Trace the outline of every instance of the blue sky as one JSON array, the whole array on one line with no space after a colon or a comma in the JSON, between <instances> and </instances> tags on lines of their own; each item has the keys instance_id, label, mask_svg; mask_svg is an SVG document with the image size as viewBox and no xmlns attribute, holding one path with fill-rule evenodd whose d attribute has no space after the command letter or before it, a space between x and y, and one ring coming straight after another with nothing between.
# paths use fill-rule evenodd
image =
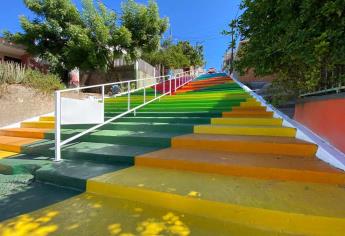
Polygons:
<instances>
[{"instance_id":1,"label":"blue sky","mask_svg":"<svg viewBox=\"0 0 345 236\"><path fill-rule=\"evenodd\" d=\"M215 67L219 69L221 65L222 57L230 40L229 38L219 34L235 16L238 10L238 6L242 0L157 0L160 10L161 16L165 16L169 17L174 39L179 40L189 40L192 44L201 43L205 46L205 56L207 63L206 67ZM25 15L33 17L32 13L26 8L22 0L13 0L11 1L2 1L0 11L0 31L7 30L13 32L22 31L18 19L19 15ZM120 6L121 0L103 0L103 3L116 11L120 11ZM71 0L79 6L80 6L80 0ZM141 0L137 2L147 3L147 1Z\"/></svg>"}]
</instances>

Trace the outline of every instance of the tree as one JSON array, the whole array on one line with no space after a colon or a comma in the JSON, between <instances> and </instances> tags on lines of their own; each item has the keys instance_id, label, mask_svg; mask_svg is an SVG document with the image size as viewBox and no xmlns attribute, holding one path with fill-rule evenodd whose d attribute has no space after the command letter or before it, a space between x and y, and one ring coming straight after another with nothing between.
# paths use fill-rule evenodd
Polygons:
<instances>
[{"instance_id":1,"label":"tree","mask_svg":"<svg viewBox=\"0 0 345 236\"><path fill-rule=\"evenodd\" d=\"M204 63L203 46L198 46L194 47L187 41L180 41L175 44L169 39L164 41L163 40L160 50L152 53L148 53L144 55L144 59L154 65L161 65L161 67L169 69L173 69L184 68L192 66L196 67L197 66L202 66Z\"/></svg>"},{"instance_id":2,"label":"tree","mask_svg":"<svg viewBox=\"0 0 345 236\"><path fill-rule=\"evenodd\" d=\"M249 39L239 54L239 60L235 64L236 68L242 72L248 68L254 68L256 75L262 75L275 74L279 77L274 83L279 85L286 92L296 96L303 92L314 90L319 86L328 83L332 80L337 80L343 78L337 68L345 64L345 0L286 0L282 1L268 0L243 0L241 7L244 12L240 17L238 24L240 32L244 38Z\"/></svg>"},{"instance_id":3,"label":"tree","mask_svg":"<svg viewBox=\"0 0 345 236\"><path fill-rule=\"evenodd\" d=\"M7 32L6 37L16 42L27 46L28 52L48 61L55 72L63 73L76 67L78 67L83 70L103 70L108 71L112 69L114 64L114 60L121 57L124 57L129 60L136 60L141 54L141 52L151 52L158 49L160 39L167 27L167 19L160 19L158 12L158 7L155 1L150 1L147 6L138 4L131 0L124 2L122 6L124 12L120 20L114 11L109 9L100 1L95 5L94 0L82 0L82 8L80 12L70 0L24 0L27 7L36 14L36 18L31 21L23 15L20 20L24 33L11 34Z\"/></svg>"},{"instance_id":4,"label":"tree","mask_svg":"<svg viewBox=\"0 0 345 236\"><path fill-rule=\"evenodd\" d=\"M238 37L237 28L238 28L237 24L238 20L236 19L235 19L231 21L229 25L230 31L225 30L221 33L224 35L229 35L231 36L231 40L229 45L228 50L231 50L231 55L230 66L229 70L230 74L233 72L234 66L234 52L236 45L236 44Z\"/></svg>"}]
</instances>

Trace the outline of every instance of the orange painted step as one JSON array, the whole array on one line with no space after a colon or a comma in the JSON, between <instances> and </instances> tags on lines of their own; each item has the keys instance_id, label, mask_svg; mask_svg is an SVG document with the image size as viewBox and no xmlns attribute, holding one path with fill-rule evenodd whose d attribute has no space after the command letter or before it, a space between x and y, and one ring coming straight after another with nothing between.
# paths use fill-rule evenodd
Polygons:
<instances>
[{"instance_id":1,"label":"orange painted step","mask_svg":"<svg viewBox=\"0 0 345 236\"><path fill-rule=\"evenodd\" d=\"M311 182L333 184L345 184L345 172L338 170L319 160L315 159L299 159L287 156L238 154L238 153L221 152L200 150L184 149L170 148L135 157L135 166L143 166L182 170L211 173L234 176L249 177L267 179L284 180L306 182Z\"/></svg>"},{"instance_id":2,"label":"orange painted step","mask_svg":"<svg viewBox=\"0 0 345 236\"><path fill-rule=\"evenodd\" d=\"M35 142L42 140L40 139L28 138L16 137L4 136L0 136L0 149L6 151L20 153L21 151L22 146L34 143Z\"/></svg>"},{"instance_id":3,"label":"orange painted step","mask_svg":"<svg viewBox=\"0 0 345 236\"><path fill-rule=\"evenodd\" d=\"M264 111L256 110L238 110L234 111L228 112L223 112L223 117L255 117L260 118L260 117L264 118L271 117L269 118L273 117L273 112Z\"/></svg>"},{"instance_id":4,"label":"orange painted step","mask_svg":"<svg viewBox=\"0 0 345 236\"><path fill-rule=\"evenodd\" d=\"M317 150L317 145L293 138L285 137L272 137L250 136L217 135L201 134L190 134L172 138L172 148L185 148L215 151L227 151L237 153L266 154L290 156L293 156L309 158L314 157Z\"/></svg>"},{"instance_id":5,"label":"orange painted step","mask_svg":"<svg viewBox=\"0 0 345 236\"><path fill-rule=\"evenodd\" d=\"M45 137L45 133L49 131L51 129L32 128L13 128L9 129L4 129L0 130L0 135L3 136L21 137L26 138L35 138L42 139Z\"/></svg>"}]
</instances>

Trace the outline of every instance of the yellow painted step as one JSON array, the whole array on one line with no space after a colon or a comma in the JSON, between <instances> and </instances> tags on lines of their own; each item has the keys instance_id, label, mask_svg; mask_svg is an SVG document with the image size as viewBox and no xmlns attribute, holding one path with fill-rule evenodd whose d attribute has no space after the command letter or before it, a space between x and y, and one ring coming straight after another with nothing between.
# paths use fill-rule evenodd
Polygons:
<instances>
[{"instance_id":1,"label":"yellow painted step","mask_svg":"<svg viewBox=\"0 0 345 236\"><path fill-rule=\"evenodd\" d=\"M41 116L39 120L42 121L55 121L55 117L53 116L42 116L42 118Z\"/></svg>"},{"instance_id":2,"label":"yellow painted step","mask_svg":"<svg viewBox=\"0 0 345 236\"><path fill-rule=\"evenodd\" d=\"M259 102L257 102L254 98L254 102L253 100L250 100L245 102L241 102L240 105L242 107L259 107L257 106L261 107L261 103Z\"/></svg>"},{"instance_id":3,"label":"yellow painted step","mask_svg":"<svg viewBox=\"0 0 345 236\"><path fill-rule=\"evenodd\" d=\"M135 166L142 166L171 169L219 174L224 175L248 177L266 179L283 180L303 182L310 182L330 184L345 184L345 172L337 169L316 158L298 158L280 155L273 155L243 154L227 152L200 150L173 148L168 148L138 156L135 160Z\"/></svg>"},{"instance_id":4,"label":"yellow painted step","mask_svg":"<svg viewBox=\"0 0 345 236\"><path fill-rule=\"evenodd\" d=\"M86 193L84 193L33 212L10 219L0 223L0 235L5 236L17 236L21 235L34 236L53 236L57 235L70 236L82 235L85 236L97 235L102 236L108 235L127 236L141 235L145 236L162 235L187 236L187 235L208 236L212 235L223 236L233 235L240 236L254 235L259 236L289 236L287 234L260 229L249 226L227 222L225 225L223 221L214 220L206 217L201 217L179 212L169 209L169 206L163 207L156 207L151 205L138 202Z\"/></svg>"},{"instance_id":5,"label":"yellow painted step","mask_svg":"<svg viewBox=\"0 0 345 236\"><path fill-rule=\"evenodd\" d=\"M33 128L12 128L10 129L1 129L0 131L0 135L3 136L24 137L22 138L32 138L43 139L45 135L45 133L49 131L51 129Z\"/></svg>"},{"instance_id":6,"label":"yellow painted step","mask_svg":"<svg viewBox=\"0 0 345 236\"><path fill-rule=\"evenodd\" d=\"M91 193L137 201L160 207L169 207L177 211L223 221L241 224L277 232L301 235L341 235L345 229L345 204L339 200L345 198L345 189L337 186L282 181L262 180L189 172L178 171L154 168L132 167L123 170L111 173L89 180L87 184L87 191Z\"/></svg>"},{"instance_id":7,"label":"yellow painted step","mask_svg":"<svg viewBox=\"0 0 345 236\"><path fill-rule=\"evenodd\" d=\"M295 137L296 133L296 129L292 128L277 126L250 126L230 125L198 125L194 127L194 133L199 134L213 134L236 135L240 135L261 136L285 137Z\"/></svg>"},{"instance_id":8,"label":"yellow painted step","mask_svg":"<svg viewBox=\"0 0 345 236\"><path fill-rule=\"evenodd\" d=\"M252 117L261 118L259 117L266 118L272 118L273 116L273 112L263 111L249 110L236 110L238 111L224 112L222 113L223 117Z\"/></svg>"},{"instance_id":9,"label":"yellow painted step","mask_svg":"<svg viewBox=\"0 0 345 236\"><path fill-rule=\"evenodd\" d=\"M13 156L18 154L19 153L4 151L0 150L0 160L6 158Z\"/></svg>"},{"instance_id":10,"label":"yellow painted step","mask_svg":"<svg viewBox=\"0 0 345 236\"><path fill-rule=\"evenodd\" d=\"M177 148L187 148L216 151L223 151L239 153L264 154L285 155L290 156L305 157L309 158L314 157L317 150L317 145L293 138L283 137L252 136L243 136L221 135L195 134L189 134L172 138L172 147Z\"/></svg>"},{"instance_id":11,"label":"yellow painted step","mask_svg":"<svg viewBox=\"0 0 345 236\"><path fill-rule=\"evenodd\" d=\"M283 121L281 120L283 119L269 118L212 118L211 120L211 124L214 125L255 125L274 126L281 126Z\"/></svg>"},{"instance_id":12,"label":"yellow painted step","mask_svg":"<svg viewBox=\"0 0 345 236\"><path fill-rule=\"evenodd\" d=\"M40 140L42 139L27 138L17 137L4 136L0 136L0 150L2 150L12 152L20 153L21 151L22 146L26 145L31 144Z\"/></svg>"},{"instance_id":13,"label":"yellow painted step","mask_svg":"<svg viewBox=\"0 0 345 236\"><path fill-rule=\"evenodd\" d=\"M54 121L34 121L32 122L22 122L21 124L21 128L40 128L49 129L53 129L55 125Z\"/></svg>"}]
</instances>

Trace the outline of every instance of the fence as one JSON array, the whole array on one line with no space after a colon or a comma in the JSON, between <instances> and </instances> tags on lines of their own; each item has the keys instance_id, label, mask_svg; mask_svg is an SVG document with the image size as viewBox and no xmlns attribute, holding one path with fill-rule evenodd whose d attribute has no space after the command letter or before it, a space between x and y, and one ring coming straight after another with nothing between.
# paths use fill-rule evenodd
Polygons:
<instances>
[{"instance_id":1,"label":"fence","mask_svg":"<svg viewBox=\"0 0 345 236\"><path fill-rule=\"evenodd\" d=\"M194 79L197 75L197 73L193 71L188 71L177 74L173 77L169 76L164 76L154 77L154 81L152 84L152 78L144 79L123 81L114 83L103 84L99 85L82 87L78 88L61 90L55 92L55 161L61 161L61 148L65 145L91 132L100 128L105 125L123 117L131 113L134 113L139 109L169 94L171 94L178 89ZM61 117L62 111L67 108L62 106L62 93L73 92L73 91L78 92L93 88L100 88L101 91L100 98L96 99L96 103L89 102L89 104L86 104L85 109L88 109L90 103L92 105L96 105L91 107L99 107L98 103L102 104L103 108L102 111L104 116L104 108L106 96L105 89L108 86L117 86L118 92L115 97L127 96L127 110L105 121L105 119L98 124L65 140L61 141L61 126L63 123ZM143 103L135 107L131 107L131 96L133 93L143 91ZM87 116L87 112L91 113L90 110L79 111L80 107L75 106L73 107L74 102L68 109L72 110L75 109L80 113L79 115ZM147 101L146 92L148 88L154 89L154 94L153 99ZM138 81L144 82L144 86L139 88L134 87Z\"/></svg>"},{"instance_id":2,"label":"fence","mask_svg":"<svg viewBox=\"0 0 345 236\"><path fill-rule=\"evenodd\" d=\"M313 92L303 93L305 94L300 95L300 97L306 97L311 96L322 95L332 93L339 93L343 91L345 91L345 65L336 65L333 69L329 69L325 67L321 69L320 76L321 74L321 78L316 88Z\"/></svg>"}]
</instances>

